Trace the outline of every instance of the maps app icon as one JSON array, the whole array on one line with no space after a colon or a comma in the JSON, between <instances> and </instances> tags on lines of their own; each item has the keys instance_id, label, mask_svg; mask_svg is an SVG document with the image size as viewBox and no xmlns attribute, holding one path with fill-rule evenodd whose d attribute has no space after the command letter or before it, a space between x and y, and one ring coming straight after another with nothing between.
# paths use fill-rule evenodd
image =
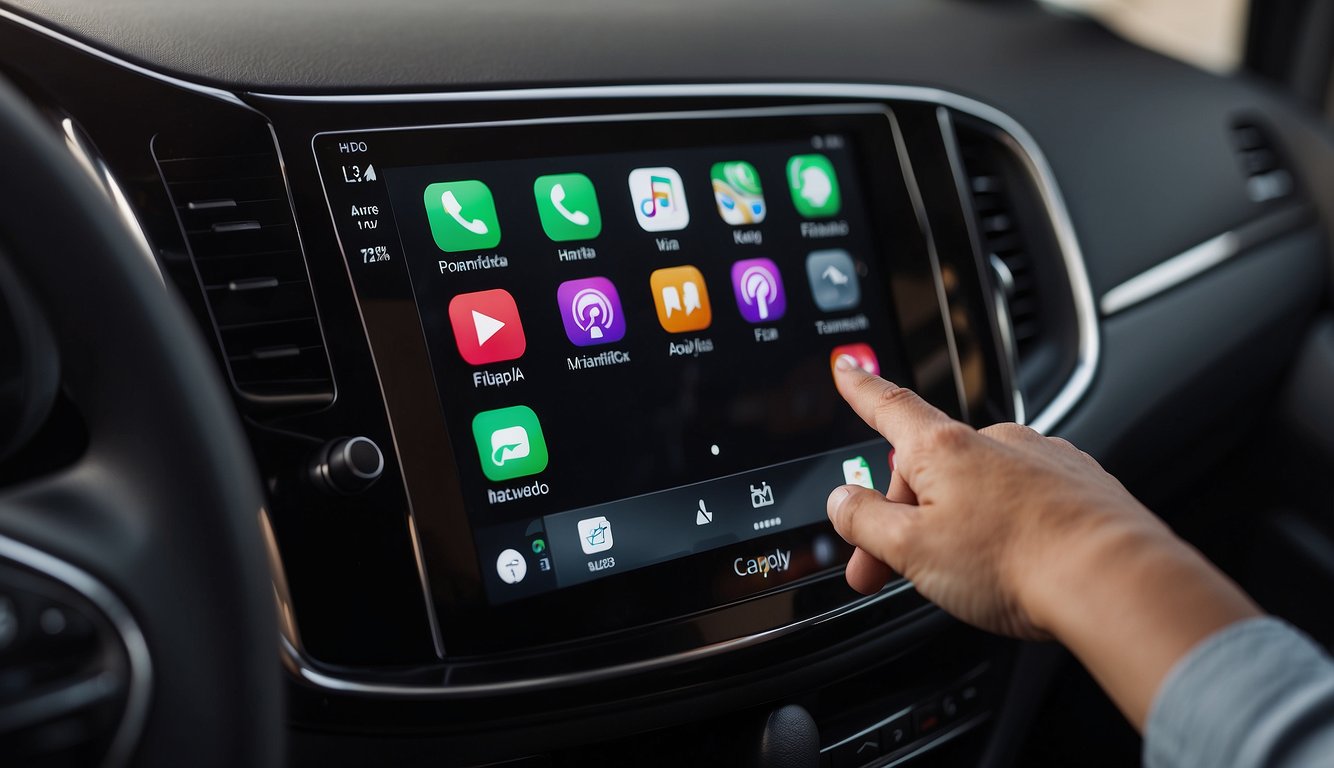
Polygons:
<instances>
[{"instance_id":1,"label":"maps app icon","mask_svg":"<svg viewBox=\"0 0 1334 768\"><path fill-rule=\"evenodd\" d=\"M563 282L559 287L557 297L566 334L570 341L577 346L588 346L616 342L625 336L626 325L618 294L610 280L602 277L593 277Z\"/></svg>"}]
</instances>

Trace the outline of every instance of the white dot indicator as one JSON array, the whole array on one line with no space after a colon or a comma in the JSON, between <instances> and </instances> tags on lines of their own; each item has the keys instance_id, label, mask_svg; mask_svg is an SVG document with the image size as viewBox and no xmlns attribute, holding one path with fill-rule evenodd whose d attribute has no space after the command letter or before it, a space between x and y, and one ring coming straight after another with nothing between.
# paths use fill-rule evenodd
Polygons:
<instances>
[{"instance_id":1,"label":"white dot indicator","mask_svg":"<svg viewBox=\"0 0 1334 768\"><path fill-rule=\"evenodd\" d=\"M718 456L720 452L720 448L717 444L713 444L710 449L713 456Z\"/></svg>"}]
</instances>

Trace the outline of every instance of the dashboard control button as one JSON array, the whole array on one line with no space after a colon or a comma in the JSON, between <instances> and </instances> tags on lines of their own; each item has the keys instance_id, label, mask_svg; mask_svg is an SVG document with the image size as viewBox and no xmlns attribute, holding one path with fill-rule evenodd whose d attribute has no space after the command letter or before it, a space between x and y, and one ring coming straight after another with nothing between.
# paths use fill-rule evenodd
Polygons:
<instances>
[{"instance_id":1,"label":"dashboard control button","mask_svg":"<svg viewBox=\"0 0 1334 768\"><path fill-rule=\"evenodd\" d=\"M880 732L882 751L887 754L898 750L912 741L914 734L911 713L905 713L890 721L881 727Z\"/></svg>"},{"instance_id":2,"label":"dashboard control button","mask_svg":"<svg viewBox=\"0 0 1334 768\"><path fill-rule=\"evenodd\" d=\"M366 436L335 439L324 445L311 462L310 474L315 484L329 492L344 495L359 493L370 487L384 473L384 456L377 444Z\"/></svg>"},{"instance_id":3,"label":"dashboard control button","mask_svg":"<svg viewBox=\"0 0 1334 768\"><path fill-rule=\"evenodd\" d=\"M838 747L832 751L832 761L834 768L859 768L873 761L882 754L881 745L881 739L878 731L872 731L861 735Z\"/></svg>"},{"instance_id":4,"label":"dashboard control button","mask_svg":"<svg viewBox=\"0 0 1334 768\"><path fill-rule=\"evenodd\" d=\"M913 713L915 732L919 735L926 735L939 729L943 722L941 712L940 699L932 699L921 704Z\"/></svg>"}]
</instances>

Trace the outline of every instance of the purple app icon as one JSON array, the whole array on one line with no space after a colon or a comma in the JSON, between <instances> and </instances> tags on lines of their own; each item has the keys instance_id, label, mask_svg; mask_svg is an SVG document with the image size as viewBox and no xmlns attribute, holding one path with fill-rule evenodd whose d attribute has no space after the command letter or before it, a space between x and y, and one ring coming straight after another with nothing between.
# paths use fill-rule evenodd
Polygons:
<instances>
[{"instance_id":1,"label":"purple app icon","mask_svg":"<svg viewBox=\"0 0 1334 768\"><path fill-rule=\"evenodd\" d=\"M751 323L771 322L780 319L785 314L786 298L780 273L774 262L768 259L758 258L739 261L733 264L731 274L737 305L744 319Z\"/></svg>"},{"instance_id":2,"label":"purple app icon","mask_svg":"<svg viewBox=\"0 0 1334 768\"><path fill-rule=\"evenodd\" d=\"M619 341L625 335L626 325L618 294L610 280L601 276L567 281L559 286L557 296L567 337L577 346L588 346Z\"/></svg>"}]
</instances>

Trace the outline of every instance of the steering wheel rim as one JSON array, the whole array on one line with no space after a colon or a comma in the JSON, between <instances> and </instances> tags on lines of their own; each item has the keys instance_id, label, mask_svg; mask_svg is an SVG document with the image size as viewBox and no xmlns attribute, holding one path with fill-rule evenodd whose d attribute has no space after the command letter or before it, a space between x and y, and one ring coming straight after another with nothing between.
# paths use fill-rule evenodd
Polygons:
<instances>
[{"instance_id":1,"label":"steering wheel rim","mask_svg":"<svg viewBox=\"0 0 1334 768\"><path fill-rule=\"evenodd\" d=\"M259 521L263 499L250 452L216 366L183 305L155 276L104 196L20 95L0 80L0 239L0 254L48 322L60 360L63 388L87 425L88 449L72 466L14 487L0 488L0 535L89 574L127 607L144 638L153 672L143 727L130 762L137 765L275 766L282 759L282 680L275 652L276 625L271 580L262 546Z\"/></svg>"}]
</instances>

